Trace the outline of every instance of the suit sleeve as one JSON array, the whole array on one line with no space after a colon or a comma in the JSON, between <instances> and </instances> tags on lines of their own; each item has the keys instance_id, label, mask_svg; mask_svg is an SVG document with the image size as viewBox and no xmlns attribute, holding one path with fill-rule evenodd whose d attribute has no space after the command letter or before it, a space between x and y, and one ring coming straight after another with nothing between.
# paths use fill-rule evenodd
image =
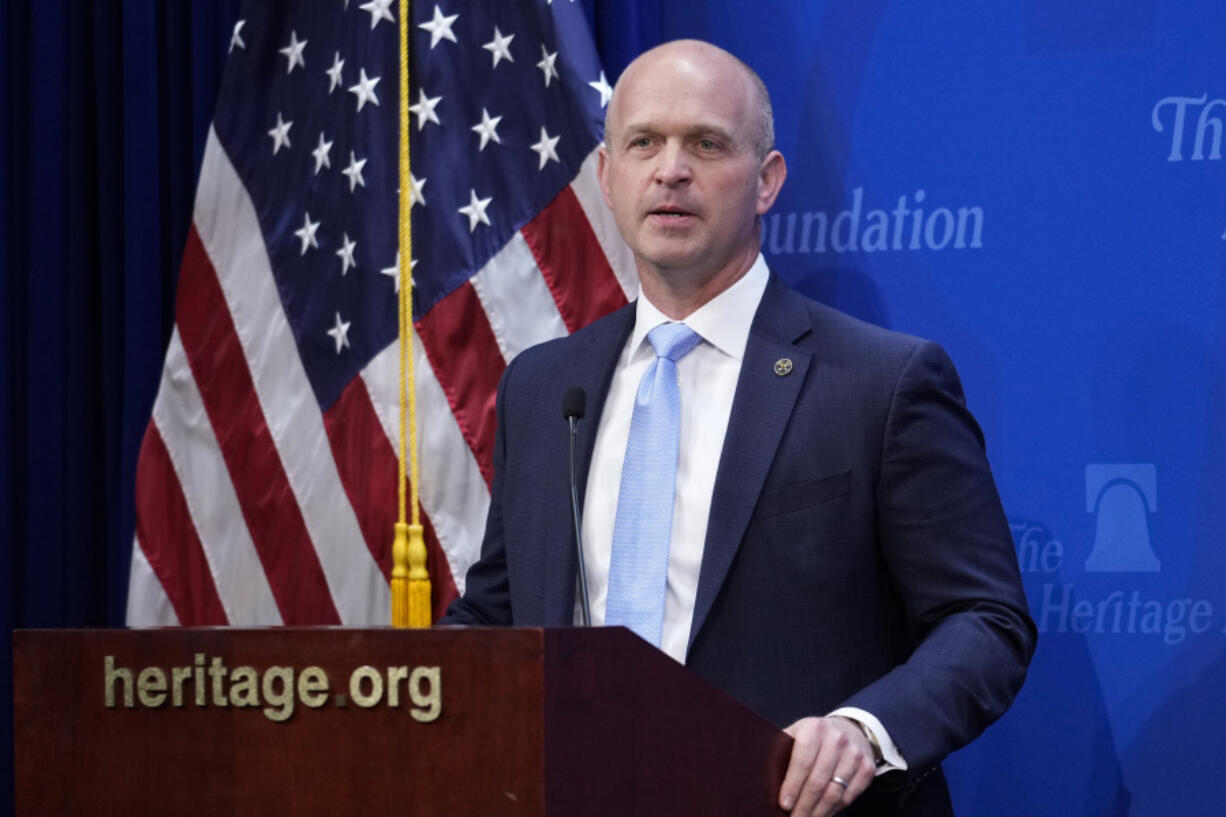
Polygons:
<instances>
[{"instance_id":1,"label":"suit sleeve","mask_svg":"<svg viewBox=\"0 0 1226 817\"><path fill-rule=\"evenodd\" d=\"M1036 630L1028 611L1009 529L986 458L981 431L965 405L961 385L951 361L940 347L928 342L918 344L904 364L892 396L885 425L877 493L879 544L892 581L899 591L911 641L916 645L908 660L845 702L873 713L891 734L916 780L949 753L968 743L1007 709L1020 688L1036 643Z\"/></svg>"},{"instance_id":2,"label":"suit sleeve","mask_svg":"<svg viewBox=\"0 0 1226 817\"><path fill-rule=\"evenodd\" d=\"M493 459L494 474L490 502L480 556L467 572L463 594L449 605L440 625L508 626L512 624L512 615L505 543L503 533L502 500L506 466L506 405L508 386L515 364L513 360L501 376L496 401L497 422Z\"/></svg>"}]
</instances>

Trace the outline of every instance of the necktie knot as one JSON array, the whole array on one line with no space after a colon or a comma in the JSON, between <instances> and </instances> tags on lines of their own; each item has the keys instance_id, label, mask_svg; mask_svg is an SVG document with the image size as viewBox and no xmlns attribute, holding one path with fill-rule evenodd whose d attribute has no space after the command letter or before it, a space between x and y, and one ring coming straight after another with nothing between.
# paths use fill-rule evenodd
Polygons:
<instances>
[{"instance_id":1,"label":"necktie knot","mask_svg":"<svg viewBox=\"0 0 1226 817\"><path fill-rule=\"evenodd\" d=\"M647 339L651 344L657 356L667 358L675 363L691 351L701 341L702 337L683 323L665 323L654 328L647 335Z\"/></svg>"}]
</instances>

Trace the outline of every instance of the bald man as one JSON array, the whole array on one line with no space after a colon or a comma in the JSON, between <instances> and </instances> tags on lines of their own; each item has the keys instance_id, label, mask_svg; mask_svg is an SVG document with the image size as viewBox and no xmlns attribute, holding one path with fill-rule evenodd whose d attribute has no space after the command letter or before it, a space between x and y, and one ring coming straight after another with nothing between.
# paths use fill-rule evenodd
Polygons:
<instances>
[{"instance_id":1,"label":"bald man","mask_svg":"<svg viewBox=\"0 0 1226 817\"><path fill-rule=\"evenodd\" d=\"M566 441L557 414L566 387L578 384L589 396L588 418L579 441L580 494L585 497L582 535L593 624L623 624L779 725L796 739L779 804L797 815L860 814L950 815L952 810L939 763L1002 714L1019 690L1035 644L1010 535L984 453L981 431L967 410L955 369L938 345L871 326L801 297L770 273L760 253L762 220L786 178L786 160L774 147L770 97L758 76L734 56L708 43L678 40L643 53L620 77L609 106L598 171L604 198L635 258L642 293L637 301L571 336L526 350L509 365L500 384L494 485L482 554L443 623L554 626L578 620L574 532L554 518L566 488Z\"/></svg>"}]
</instances>

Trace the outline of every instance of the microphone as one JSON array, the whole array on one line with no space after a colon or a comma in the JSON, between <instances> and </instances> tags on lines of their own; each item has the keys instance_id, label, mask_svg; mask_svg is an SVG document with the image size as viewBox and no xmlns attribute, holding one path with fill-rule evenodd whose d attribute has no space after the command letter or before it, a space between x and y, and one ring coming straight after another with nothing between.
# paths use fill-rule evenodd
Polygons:
<instances>
[{"instance_id":1,"label":"microphone","mask_svg":"<svg viewBox=\"0 0 1226 817\"><path fill-rule=\"evenodd\" d=\"M582 387L572 386L568 388L563 397L562 408L563 418L576 421L583 418L585 412L586 394Z\"/></svg>"},{"instance_id":2,"label":"microphone","mask_svg":"<svg viewBox=\"0 0 1226 817\"><path fill-rule=\"evenodd\" d=\"M581 535L581 521L575 470L575 446L578 421L585 415L586 393L581 387L571 386L565 392L562 403L562 413L569 425L569 483L572 517L575 532L578 561L578 578L581 607L581 623L585 628L591 625L590 605Z\"/></svg>"}]
</instances>

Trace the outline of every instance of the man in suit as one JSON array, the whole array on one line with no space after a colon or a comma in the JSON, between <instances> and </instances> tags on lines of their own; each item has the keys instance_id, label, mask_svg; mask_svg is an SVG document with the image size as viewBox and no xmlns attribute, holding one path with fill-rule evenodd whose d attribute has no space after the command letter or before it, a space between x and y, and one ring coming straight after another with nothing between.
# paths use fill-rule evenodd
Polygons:
<instances>
[{"instance_id":1,"label":"man in suit","mask_svg":"<svg viewBox=\"0 0 1226 817\"><path fill-rule=\"evenodd\" d=\"M610 103L598 170L604 197L635 256L642 291L638 301L570 336L526 351L509 364L500 385L494 483L483 551L443 623L562 625L577 617L575 543L567 513L567 435L558 410L568 386L583 387L591 404L580 435L577 473L584 502L583 543L594 623L622 623L788 731L796 739L779 802L795 814L823 816L850 807L849 813L952 814L939 761L971 740L1008 707L1022 682L1035 642L1009 532L983 450L981 431L967 410L954 368L939 346L856 321L793 292L769 272L760 254L761 216L772 206L787 173L784 158L774 148L769 98L759 78L735 57L705 42L679 41L650 50L625 69Z\"/></svg>"}]
</instances>

